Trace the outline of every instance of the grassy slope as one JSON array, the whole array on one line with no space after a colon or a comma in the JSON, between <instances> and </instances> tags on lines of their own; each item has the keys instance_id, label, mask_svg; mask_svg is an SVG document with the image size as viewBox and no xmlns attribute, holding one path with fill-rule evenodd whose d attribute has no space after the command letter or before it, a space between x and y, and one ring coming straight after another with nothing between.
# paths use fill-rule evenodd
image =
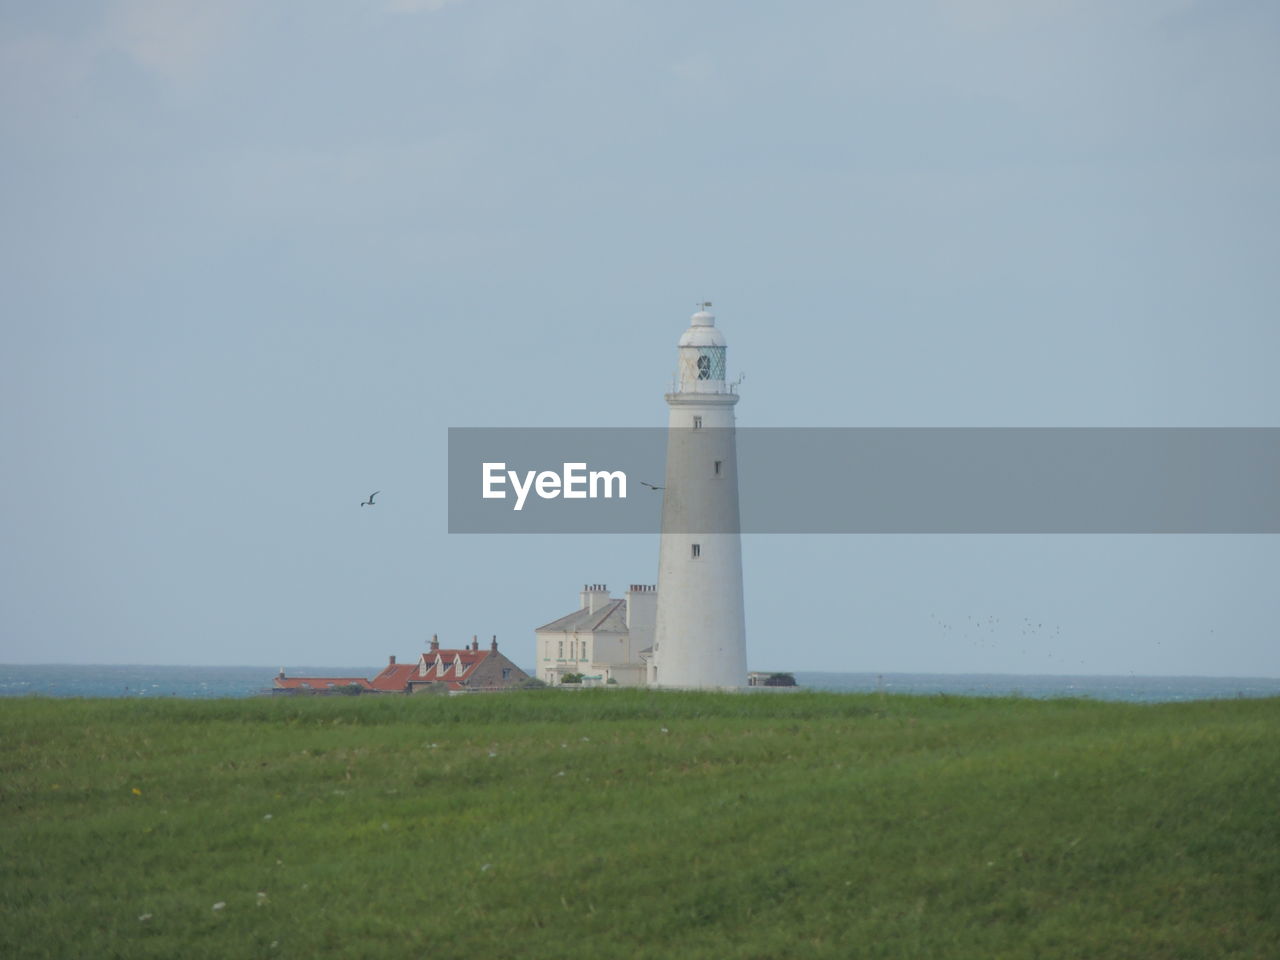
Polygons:
<instances>
[{"instance_id":1,"label":"grassy slope","mask_svg":"<svg viewBox=\"0 0 1280 960\"><path fill-rule=\"evenodd\" d=\"M1280 957L1280 699L1146 706L1084 702L798 694L744 696L613 691L456 698L344 698L241 701L0 701L0 844L2 848L0 955L8 957L681 957Z\"/></svg>"}]
</instances>

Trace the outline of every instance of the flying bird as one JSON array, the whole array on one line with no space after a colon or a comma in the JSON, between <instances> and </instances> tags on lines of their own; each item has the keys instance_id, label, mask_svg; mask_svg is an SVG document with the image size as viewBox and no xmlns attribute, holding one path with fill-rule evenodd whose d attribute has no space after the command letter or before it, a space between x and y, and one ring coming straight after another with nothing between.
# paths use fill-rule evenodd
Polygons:
<instances>
[{"instance_id":1,"label":"flying bird","mask_svg":"<svg viewBox=\"0 0 1280 960\"><path fill-rule=\"evenodd\" d=\"M376 505L374 502L374 497L382 491L376 491L369 495L369 499L366 501L362 501L360 505L362 506L369 505Z\"/></svg>"},{"instance_id":2,"label":"flying bird","mask_svg":"<svg viewBox=\"0 0 1280 960\"><path fill-rule=\"evenodd\" d=\"M661 490L665 487L656 485L643 481L639 481L642 485L651 489L656 490Z\"/></svg>"}]
</instances>

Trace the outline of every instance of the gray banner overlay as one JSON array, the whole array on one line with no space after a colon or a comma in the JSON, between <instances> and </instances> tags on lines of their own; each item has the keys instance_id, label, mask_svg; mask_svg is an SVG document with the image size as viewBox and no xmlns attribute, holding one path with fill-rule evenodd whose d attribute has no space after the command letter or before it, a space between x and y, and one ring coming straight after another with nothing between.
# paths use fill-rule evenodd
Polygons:
<instances>
[{"instance_id":1,"label":"gray banner overlay","mask_svg":"<svg viewBox=\"0 0 1280 960\"><path fill-rule=\"evenodd\" d=\"M682 469L667 477L668 430L660 428L450 428L448 439L448 530L453 533L656 533L661 529L663 497L717 496L719 482L730 497L735 483L740 507L739 533L1280 533L1280 428L743 428L736 430L736 464L725 460L725 436L717 431L681 431ZM735 532L730 510L719 510L706 520L691 520L689 533ZM502 483L490 482L491 499L482 498L485 463L506 465ZM563 497L565 464L584 464L568 471L575 498ZM541 488L548 496L537 495L536 474L546 472ZM517 484L525 487L525 500L517 511ZM625 474L626 498L617 483L616 470ZM705 465L699 460L700 443L709 451Z\"/></svg>"}]
</instances>

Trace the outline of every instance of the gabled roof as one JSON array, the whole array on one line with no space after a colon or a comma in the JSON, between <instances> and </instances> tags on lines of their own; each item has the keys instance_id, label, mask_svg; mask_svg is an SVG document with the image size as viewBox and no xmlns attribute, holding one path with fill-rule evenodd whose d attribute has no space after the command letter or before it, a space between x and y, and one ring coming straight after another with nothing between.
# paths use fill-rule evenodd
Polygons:
<instances>
[{"instance_id":1,"label":"gabled roof","mask_svg":"<svg viewBox=\"0 0 1280 960\"><path fill-rule=\"evenodd\" d=\"M360 677L293 677L277 676L274 680L275 690L305 693L332 693L354 684L364 691L375 692L404 693L419 685L442 684L452 691L463 691L471 689L495 689L507 684L507 674L515 670L513 683L525 678L526 674L498 651L494 648L482 650L473 648L425 650L415 662L388 664L370 681ZM490 657L496 658L495 663L502 668L502 686L497 683L495 674L480 688L468 686L476 674L476 667ZM437 670L437 660L441 661L444 669Z\"/></svg>"},{"instance_id":2,"label":"gabled roof","mask_svg":"<svg viewBox=\"0 0 1280 960\"><path fill-rule=\"evenodd\" d=\"M473 671L474 666L483 661L492 651L488 650L452 649L441 649L434 651L424 651L420 656L418 663L411 665L412 672L408 679L409 683L426 683L447 681L452 689L460 689L459 680L465 680ZM437 671L437 658L443 662L443 671ZM426 673L421 672L420 667L424 662L427 666ZM461 670L454 667L460 660Z\"/></svg>"},{"instance_id":3,"label":"gabled roof","mask_svg":"<svg viewBox=\"0 0 1280 960\"><path fill-rule=\"evenodd\" d=\"M626 622L626 598L614 600L592 612L586 607L537 628L534 632L602 632L625 633L629 631Z\"/></svg>"},{"instance_id":4,"label":"gabled roof","mask_svg":"<svg viewBox=\"0 0 1280 960\"><path fill-rule=\"evenodd\" d=\"M274 681L275 689L290 689L316 691L328 691L355 684L362 689L373 689L370 683L367 679L359 677L287 677L277 676Z\"/></svg>"},{"instance_id":5,"label":"gabled roof","mask_svg":"<svg viewBox=\"0 0 1280 960\"><path fill-rule=\"evenodd\" d=\"M390 664L372 680L371 685L372 689L382 692L403 692L406 688L409 681L417 673L418 663Z\"/></svg>"}]
</instances>

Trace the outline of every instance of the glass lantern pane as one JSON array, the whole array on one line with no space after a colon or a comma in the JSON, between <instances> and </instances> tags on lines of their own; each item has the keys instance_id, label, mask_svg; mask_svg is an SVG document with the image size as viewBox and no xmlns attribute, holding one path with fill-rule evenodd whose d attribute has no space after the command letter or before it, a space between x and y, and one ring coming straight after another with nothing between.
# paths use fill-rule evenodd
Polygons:
<instances>
[{"instance_id":1,"label":"glass lantern pane","mask_svg":"<svg viewBox=\"0 0 1280 960\"><path fill-rule=\"evenodd\" d=\"M707 347L701 349L698 361L699 379L724 381L725 377L725 347Z\"/></svg>"}]
</instances>

